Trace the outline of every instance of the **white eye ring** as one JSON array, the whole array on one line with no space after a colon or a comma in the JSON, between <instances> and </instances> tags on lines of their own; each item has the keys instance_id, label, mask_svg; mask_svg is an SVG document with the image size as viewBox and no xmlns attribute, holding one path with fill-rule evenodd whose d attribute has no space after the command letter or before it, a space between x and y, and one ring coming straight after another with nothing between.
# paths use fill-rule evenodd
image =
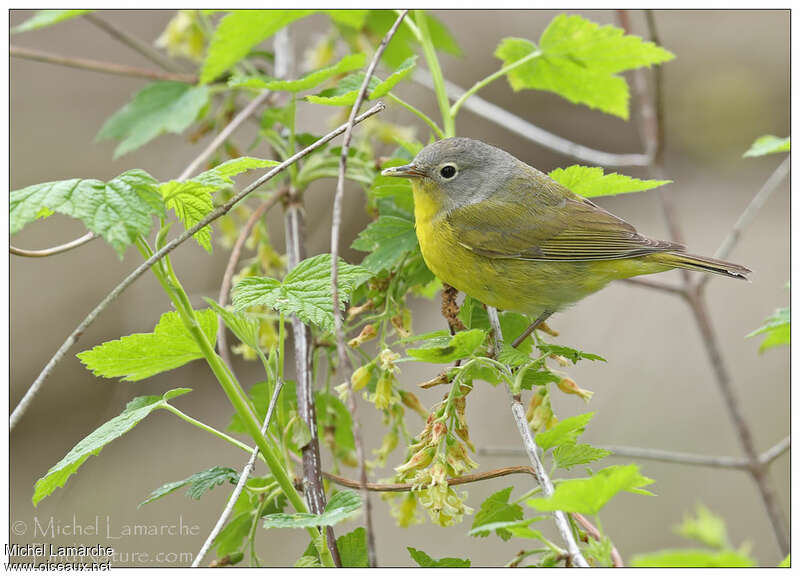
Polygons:
<instances>
[{"instance_id":1,"label":"white eye ring","mask_svg":"<svg viewBox=\"0 0 800 577\"><path fill-rule=\"evenodd\" d=\"M446 180L450 180L456 176L458 172L457 168L453 163L449 163L440 167L439 172L440 176Z\"/></svg>"}]
</instances>

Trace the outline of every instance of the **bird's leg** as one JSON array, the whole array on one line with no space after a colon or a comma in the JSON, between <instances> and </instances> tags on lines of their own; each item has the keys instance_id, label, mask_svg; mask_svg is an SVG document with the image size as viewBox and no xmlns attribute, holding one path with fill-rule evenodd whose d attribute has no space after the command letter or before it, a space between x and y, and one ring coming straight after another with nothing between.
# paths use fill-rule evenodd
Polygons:
<instances>
[{"instance_id":1,"label":"bird's leg","mask_svg":"<svg viewBox=\"0 0 800 577\"><path fill-rule=\"evenodd\" d=\"M519 344L527 338L531 333L542 325L553 313L549 311L545 311L532 323L525 330L525 331L512 342L512 347L516 348ZM548 334L551 334L552 329L548 328Z\"/></svg>"}]
</instances>

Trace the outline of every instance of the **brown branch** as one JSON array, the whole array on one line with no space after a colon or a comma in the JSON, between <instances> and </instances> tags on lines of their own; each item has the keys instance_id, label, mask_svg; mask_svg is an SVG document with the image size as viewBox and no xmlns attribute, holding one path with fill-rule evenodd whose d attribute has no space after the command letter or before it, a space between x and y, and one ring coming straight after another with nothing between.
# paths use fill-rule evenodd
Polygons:
<instances>
[{"instance_id":1,"label":"brown branch","mask_svg":"<svg viewBox=\"0 0 800 577\"><path fill-rule=\"evenodd\" d=\"M164 72L114 63L82 58L62 56L34 49L11 45L10 50L10 56L23 59L80 69L122 76L134 77L162 81L173 81L193 84L197 82L197 75L182 73Z\"/></svg>"},{"instance_id":2,"label":"brown branch","mask_svg":"<svg viewBox=\"0 0 800 577\"><path fill-rule=\"evenodd\" d=\"M259 219L275 205L277 201L282 200L289 190L284 188L275 193L255 209L241 230L233 247L224 273L218 296L218 302L222 307L226 306L232 283L232 279L239 261L243 247L252 230ZM228 367L232 367L227 345L224 321L220 318L218 324L217 340L219 353Z\"/></svg>"},{"instance_id":3,"label":"brown branch","mask_svg":"<svg viewBox=\"0 0 800 577\"><path fill-rule=\"evenodd\" d=\"M448 323L452 335L467 328L458 317L460 310L457 301L458 290L450 285L443 283L441 309L441 313Z\"/></svg>"},{"instance_id":4,"label":"brown branch","mask_svg":"<svg viewBox=\"0 0 800 577\"><path fill-rule=\"evenodd\" d=\"M579 513L570 513L571 517L581 525L591 537L598 541L602 541L602 535L596 527L585 517ZM624 562L616 547L612 543L611 556L612 562L614 567L624 567Z\"/></svg>"},{"instance_id":5,"label":"brown branch","mask_svg":"<svg viewBox=\"0 0 800 577\"><path fill-rule=\"evenodd\" d=\"M338 266L339 244L346 168L355 117L366 97L370 81L387 45L393 37L409 10L405 10L397 18L380 43L367 69L359 91L350 112L341 150L338 177L333 207L331 235L331 249L332 261L331 282L334 323L339 367L342 372L349 364L346 354L338 291ZM372 523L370 496L366 488L368 481L365 455L359 420L357 416L357 407L351 382L347 378L348 406L351 417L356 451L360 472L360 481L365 506L364 512L368 559L368 566L377 567L374 531Z\"/></svg>"},{"instance_id":6,"label":"brown branch","mask_svg":"<svg viewBox=\"0 0 800 577\"><path fill-rule=\"evenodd\" d=\"M98 237L95 233L90 232L82 236L67 243L53 247L38 250L22 249L9 245L9 252L14 255L32 258L38 258L47 257L62 253L81 246Z\"/></svg>"},{"instance_id":7,"label":"brown branch","mask_svg":"<svg viewBox=\"0 0 800 577\"><path fill-rule=\"evenodd\" d=\"M528 466L510 466L496 469L487 472L471 474L447 479L447 484L451 486L462 485L515 474L527 474L536 477L535 473L532 467ZM366 483L367 490L374 492L406 492L414 490L415 486L411 483ZM323 472L323 476L338 485L360 490L363 486L361 482L327 472Z\"/></svg>"},{"instance_id":8,"label":"brown branch","mask_svg":"<svg viewBox=\"0 0 800 577\"><path fill-rule=\"evenodd\" d=\"M626 278L622 282L633 285L660 291L679 296L684 297L686 296L686 292L683 287L671 285L663 282L646 279L634 278Z\"/></svg>"},{"instance_id":9,"label":"brown branch","mask_svg":"<svg viewBox=\"0 0 800 577\"><path fill-rule=\"evenodd\" d=\"M749 425L744 417L730 377L730 372L722 357L721 348L714 332L707 305L702 293L702 283L694 283L688 271L681 269L685 298L697 323L719 388L748 461L748 469L756 484L782 553L786 555L789 550L789 541L784 517L780 509L765 465L759 462ZM656 66L653 72L654 87L652 91L648 90L644 69L634 70L634 90L639 107L639 119L645 146L654 150L650 173L656 178L663 178L664 134L663 75L662 66ZM678 222L671 196L659 193L664 216L673 241L682 242L683 235ZM652 10L645 10L650 39L658 45L660 42ZM622 10L618 12L625 32L630 33L631 29L627 11Z\"/></svg>"}]
</instances>

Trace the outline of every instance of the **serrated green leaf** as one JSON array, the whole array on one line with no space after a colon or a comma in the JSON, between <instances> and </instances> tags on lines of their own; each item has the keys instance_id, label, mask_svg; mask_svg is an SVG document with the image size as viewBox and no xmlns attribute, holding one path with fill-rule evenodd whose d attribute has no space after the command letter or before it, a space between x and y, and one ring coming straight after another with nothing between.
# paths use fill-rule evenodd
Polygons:
<instances>
[{"instance_id":1,"label":"serrated green leaf","mask_svg":"<svg viewBox=\"0 0 800 577\"><path fill-rule=\"evenodd\" d=\"M97 376L108 378L121 377L121 380L136 381L180 367L189 362L203 357L202 351L184 325L177 312L171 311L162 315L152 333L138 333L123 337L118 340L109 341L77 354L82 363ZM210 308L197 312L199 324L212 346L216 343L217 321L215 313Z\"/></svg>"},{"instance_id":2,"label":"serrated green leaf","mask_svg":"<svg viewBox=\"0 0 800 577\"><path fill-rule=\"evenodd\" d=\"M591 412L566 418L560 421L549 430L536 434L535 440L537 445L544 451L563 444L574 444L583 432L595 413Z\"/></svg>"},{"instance_id":3,"label":"serrated green leaf","mask_svg":"<svg viewBox=\"0 0 800 577\"><path fill-rule=\"evenodd\" d=\"M361 53L347 55L335 65L327 67L311 72L296 80L283 80L260 76L234 76L227 82L230 87L254 88L259 90L286 91L295 93L311 89L321 84L333 76L361 68L366 64L366 55Z\"/></svg>"},{"instance_id":4,"label":"serrated green leaf","mask_svg":"<svg viewBox=\"0 0 800 577\"><path fill-rule=\"evenodd\" d=\"M571 444L567 443L557 446L553 451L553 457L555 465L562 468L567 469L579 464L585 464L599 460L613 454L608 450L597 448L587 444Z\"/></svg>"},{"instance_id":5,"label":"serrated green leaf","mask_svg":"<svg viewBox=\"0 0 800 577\"><path fill-rule=\"evenodd\" d=\"M212 35L200 76L200 83L209 83L247 56L250 50L282 28L299 19L312 14L314 10L235 10L222 19Z\"/></svg>"},{"instance_id":6,"label":"serrated green leaf","mask_svg":"<svg viewBox=\"0 0 800 577\"><path fill-rule=\"evenodd\" d=\"M531 59L508 72L508 80L514 90L535 89L553 92L572 102L586 105L626 119L629 115L628 101L629 93L627 83L618 73L631 69L665 62L675 57L669 51L633 35L626 35L622 29L611 26L601 26L577 15L569 16L561 14L551 22L541 36L538 47L530 41L517 38L504 38L494 54L508 66L524 58Z\"/></svg>"},{"instance_id":7,"label":"serrated green leaf","mask_svg":"<svg viewBox=\"0 0 800 577\"><path fill-rule=\"evenodd\" d=\"M239 475L233 468L216 466L210 469L196 473L182 480L165 484L151 492L145 500L139 504L139 507L152 502L173 492L185 486L190 486L187 496L193 499L198 500L204 494L215 487L224 483L227 481L234 484L238 481Z\"/></svg>"},{"instance_id":8,"label":"serrated green leaf","mask_svg":"<svg viewBox=\"0 0 800 577\"><path fill-rule=\"evenodd\" d=\"M762 334L766 335L759 348L760 352L773 347L790 344L791 331L790 320L790 307L784 307L776 310L774 314L767 318L763 326L748 334L745 338L750 338Z\"/></svg>"},{"instance_id":9,"label":"serrated green leaf","mask_svg":"<svg viewBox=\"0 0 800 577\"><path fill-rule=\"evenodd\" d=\"M615 173L604 174L602 168L573 165L566 168L557 168L549 173L550 178L558 182L576 194L588 198L617 195L648 190L671 183L671 180L642 180Z\"/></svg>"},{"instance_id":10,"label":"serrated green leaf","mask_svg":"<svg viewBox=\"0 0 800 577\"><path fill-rule=\"evenodd\" d=\"M790 137L781 138L773 135L763 135L755 140L749 149L743 155L743 157L756 157L785 152L790 152Z\"/></svg>"},{"instance_id":11,"label":"serrated green leaf","mask_svg":"<svg viewBox=\"0 0 800 577\"><path fill-rule=\"evenodd\" d=\"M728 540L726 528L724 520L710 511L709 509L699 503L696 508L696 516L693 516L685 514L682 523L675 528L676 533L688 539L696 540L706 545L714 548L723 549L728 546Z\"/></svg>"},{"instance_id":12,"label":"serrated green leaf","mask_svg":"<svg viewBox=\"0 0 800 577\"><path fill-rule=\"evenodd\" d=\"M362 266L376 274L396 267L411 252L418 250L418 243L413 221L394 216L382 216L368 225L351 244L351 248L369 253L362 262Z\"/></svg>"},{"instance_id":13,"label":"serrated green leaf","mask_svg":"<svg viewBox=\"0 0 800 577\"><path fill-rule=\"evenodd\" d=\"M323 91L316 95L308 95L306 98L309 102L332 106L353 106L364 80L365 74L361 72L346 77L339 82L336 87ZM412 73L416 65L416 54L403 62L387 79L382 81L374 75L370 78L369 89L366 100L373 100L384 96L388 93L401 81Z\"/></svg>"},{"instance_id":14,"label":"serrated green leaf","mask_svg":"<svg viewBox=\"0 0 800 577\"><path fill-rule=\"evenodd\" d=\"M240 280L233 289L233 303L235 310L243 310L251 306L260 305L268 306L289 314L295 314L302 322L314 324L326 331L333 330L334 319L331 292L331 254L323 254L303 260L287 275L282 283L269 277L247 277ZM351 265L340 259L338 270L339 298L342 309L358 285L372 276L371 272L361 266Z\"/></svg>"},{"instance_id":15,"label":"serrated green leaf","mask_svg":"<svg viewBox=\"0 0 800 577\"><path fill-rule=\"evenodd\" d=\"M97 141L111 139L120 141L114 152L115 159L140 147L164 133L181 133L191 125L209 102L208 88L204 86L193 86L184 83L167 81L151 83L134 95L132 100L106 120L96 137Z\"/></svg>"},{"instance_id":16,"label":"serrated green leaf","mask_svg":"<svg viewBox=\"0 0 800 577\"><path fill-rule=\"evenodd\" d=\"M337 538L336 542L342 563L342 567L368 567L368 561L366 537L366 531L362 526L353 531Z\"/></svg>"},{"instance_id":17,"label":"serrated green leaf","mask_svg":"<svg viewBox=\"0 0 800 577\"><path fill-rule=\"evenodd\" d=\"M146 396L136 397L128 403L122 413L103 424L83 439L41 478L36 482L32 499L33 505L37 506L40 501L50 495L56 488L64 486L70 476L75 473L90 456L98 454L107 444L120 437L129 431L154 410L165 407L167 400L188 393L192 389L180 388L171 390L163 395Z\"/></svg>"},{"instance_id":18,"label":"serrated green leaf","mask_svg":"<svg viewBox=\"0 0 800 577\"><path fill-rule=\"evenodd\" d=\"M173 180L159 184L159 190L163 199L165 207L173 210L186 229L189 229L201 221L214 209L212 194L222 188L233 184L232 177L244 172L254 169L278 165L278 161L247 157L239 157L223 163L188 180L182 181ZM209 225L199 230L193 237L207 252L212 253L211 234L211 229Z\"/></svg>"},{"instance_id":19,"label":"serrated green leaf","mask_svg":"<svg viewBox=\"0 0 800 577\"><path fill-rule=\"evenodd\" d=\"M520 521L523 517L523 510L520 505L507 502L514 487L508 487L495 493L482 502L480 509L476 514L469 535L484 537L489 535L492 530L496 530L497 534L502 540L507 541L512 536L505 527L494 527L496 523ZM492 527L483 527L490 525Z\"/></svg>"},{"instance_id":20,"label":"serrated green leaf","mask_svg":"<svg viewBox=\"0 0 800 577\"><path fill-rule=\"evenodd\" d=\"M441 567L464 568L471 567L471 561L468 559L464 559L449 557L438 559L434 559L424 552L411 547L406 547L413 560L421 567L433 567L437 568Z\"/></svg>"},{"instance_id":21,"label":"serrated green leaf","mask_svg":"<svg viewBox=\"0 0 800 577\"><path fill-rule=\"evenodd\" d=\"M655 481L641 475L637 465L626 466L613 466L600 470L591 477L587 478L565 480L558 483L552 496L528 499L526 503L533 508L544 511L552 511L559 510L567 512L575 512L590 515L596 515L611 498L621 491L625 491L645 495L653 494L641 488Z\"/></svg>"},{"instance_id":22,"label":"serrated green leaf","mask_svg":"<svg viewBox=\"0 0 800 577\"><path fill-rule=\"evenodd\" d=\"M497 356L497 360L502 363L514 367L518 367L524 364L530 360L529 356L516 348L510 346L510 344L505 344Z\"/></svg>"},{"instance_id":23,"label":"serrated green leaf","mask_svg":"<svg viewBox=\"0 0 800 577\"><path fill-rule=\"evenodd\" d=\"M499 536L501 531L508 535L508 538L512 537L517 537L531 539L542 539L543 535L540 531L529 528L530 524L546 519L548 517L542 516L532 518L516 520L517 521L494 522L482 525L474 528L470 530L469 535L477 535L480 533L488 533L495 530Z\"/></svg>"},{"instance_id":24,"label":"serrated green leaf","mask_svg":"<svg viewBox=\"0 0 800 577\"><path fill-rule=\"evenodd\" d=\"M428 341L426 347L411 349L407 351L409 355L420 361L434 363L447 363L470 356L482 343L486 337L486 332L479 329L471 329L473 330L462 331L448 338L442 342L436 341Z\"/></svg>"},{"instance_id":25,"label":"serrated green leaf","mask_svg":"<svg viewBox=\"0 0 800 577\"><path fill-rule=\"evenodd\" d=\"M48 27L57 23L80 16L94 10L39 10L32 17L11 29L12 34Z\"/></svg>"},{"instance_id":26,"label":"serrated green leaf","mask_svg":"<svg viewBox=\"0 0 800 577\"><path fill-rule=\"evenodd\" d=\"M656 552L636 555L631 559L631 566L636 567L752 567L756 565L755 560L745 553L732 550L714 551L698 549L667 549Z\"/></svg>"},{"instance_id":27,"label":"serrated green leaf","mask_svg":"<svg viewBox=\"0 0 800 577\"><path fill-rule=\"evenodd\" d=\"M145 236L150 232L154 215L164 215L164 207L158 192L156 180L144 170L134 169L125 172L107 182L91 179L74 179L37 184L10 192L9 232L13 235L38 217L51 211L74 217L82 221L88 229L105 239L121 257L127 247L140 235Z\"/></svg>"},{"instance_id":28,"label":"serrated green leaf","mask_svg":"<svg viewBox=\"0 0 800 577\"><path fill-rule=\"evenodd\" d=\"M562 377L545 368L533 370L529 369L524 371L520 384L520 389L529 390L534 386L542 386L551 383L557 383L561 381Z\"/></svg>"},{"instance_id":29,"label":"serrated green leaf","mask_svg":"<svg viewBox=\"0 0 800 577\"><path fill-rule=\"evenodd\" d=\"M542 353L558 355L566 358L575 364L582 359L595 361L596 360L606 362L606 359L598 355L582 351L569 347L561 345L546 344L542 343L537 346Z\"/></svg>"},{"instance_id":30,"label":"serrated green leaf","mask_svg":"<svg viewBox=\"0 0 800 577\"><path fill-rule=\"evenodd\" d=\"M268 528L302 528L322 526L332 526L354 515L361 507L361 498L355 491L346 490L338 492L332 496L327 505L324 512L318 515L310 513L302 513L286 514L282 513L267 515L263 517L263 527Z\"/></svg>"}]
</instances>

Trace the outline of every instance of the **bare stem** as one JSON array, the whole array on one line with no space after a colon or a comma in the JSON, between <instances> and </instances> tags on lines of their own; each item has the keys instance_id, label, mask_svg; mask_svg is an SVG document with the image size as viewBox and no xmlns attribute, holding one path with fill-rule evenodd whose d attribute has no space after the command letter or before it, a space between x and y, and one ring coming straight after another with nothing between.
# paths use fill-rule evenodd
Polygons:
<instances>
[{"instance_id":1,"label":"bare stem","mask_svg":"<svg viewBox=\"0 0 800 577\"><path fill-rule=\"evenodd\" d=\"M9 252L17 256L37 258L47 257L62 253L81 246L98 237L95 233L90 232L82 236L67 243L46 249L36 250L22 249L9 245Z\"/></svg>"},{"instance_id":2,"label":"bare stem","mask_svg":"<svg viewBox=\"0 0 800 577\"><path fill-rule=\"evenodd\" d=\"M570 513L570 516L582 526L591 537L598 541L602 540L602 535L600 532L586 517L579 513ZM621 556L616 547L612 543L611 556L613 567L624 567L624 563Z\"/></svg>"},{"instance_id":3,"label":"bare stem","mask_svg":"<svg viewBox=\"0 0 800 577\"><path fill-rule=\"evenodd\" d=\"M117 27L93 13L88 13L82 16L112 37L140 54L163 69L172 72L180 72L179 67L167 57L144 41Z\"/></svg>"},{"instance_id":4,"label":"bare stem","mask_svg":"<svg viewBox=\"0 0 800 577\"><path fill-rule=\"evenodd\" d=\"M619 167L630 166L647 166L650 159L646 154L616 154L589 148L547 131L476 95L472 96L464 102L462 107L485 119L490 121L526 139L553 151L594 165ZM411 78L417 83L433 91L434 85L430 72L417 69ZM456 100L464 95L465 89L445 79L444 84L449 99Z\"/></svg>"},{"instance_id":5,"label":"bare stem","mask_svg":"<svg viewBox=\"0 0 800 577\"><path fill-rule=\"evenodd\" d=\"M114 63L74 57L68 57L24 47L11 45L10 50L10 56L13 57L80 69L122 76L142 78L160 81L172 81L193 84L197 82L197 77L192 74L158 71Z\"/></svg>"},{"instance_id":6,"label":"bare stem","mask_svg":"<svg viewBox=\"0 0 800 577\"><path fill-rule=\"evenodd\" d=\"M175 249L201 229L229 211L236 204L253 191L296 162L321 147L334 138L344 132L346 126L342 125L273 168L241 191L227 202L210 213L194 226L184 232L168 243L135 269L122 281L91 311L68 337L51 358L13 411L9 419L9 428L13 429L27 410L43 383L66 353L77 341L83 333L109 305L129 286L161 258ZM356 119L360 122L384 110L385 106L381 101Z\"/></svg>"},{"instance_id":7,"label":"bare stem","mask_svg":"<svg viewBox=\"0 0 800 577\"><path fill-rule=\"evenodd\" d=\"M338 285L338 260L344 189L344 181L354 121L368 90L370 81L386 47L395 34L401 23L408 13L405 9L397 18L380 43L368 67L363 81L349 116L343 139L339 167L339 171L333 207L331 235L331 253L332 257L331 284L335 334L340 371L344 372L349 363L345 348L345 340L340 309ZM347 378L348 400L348 407L351 417L356 451L360 472L360 479L364 502L364 514L369 567L377 567L374 532L371 515L371 502L368 490L366 488L368 480L364 447L357 412L357 407L351 382Z\"/></svg>"},{"instance_id":8,"label":"bare stem","mask_svg":"<svg viewBox=\"0 0 800 577\"><path fill-rule=\"evenodd\" d=\"M192 563L191 567L198 567L222 529L229 519L235 504L241 494L258 457L259 453L259 449L257 445L252 451L250 458L243 469L236 486L229 499L220 517L198 553L195 557ZM261 428L261 434L265 435L272 417L276 403L283 385L282 381L278 380L271 400L268 409L265 419Z\"/></svg>"},{"instance_id":9,"label":"bare stem","mask_svg":"<svg viewBox=\"0 0 800 577\"><path fill-rule=\"evenodd\" d=\"M532 435L525 415L525 411L518 393L513 392L507 382L506 387L511 403L511 410L526 452L533 467L535 476L545 496L550 497L554 492L554 487L538 455L538 448ZM578 567L589 567L589 566L579 549L572 530L564 512L559 510L552 513L559 533L566 546L572 565ZM503 337L497 310L493 307L487 306L487 311L494 334L496 349L499 353L503 346Z\"/></svg>"},{"instance_id":10,"label":"bare stem","mask_svg":"<svg viewBox=\"0 0 800 577\"><path fill-rule=\"evenodd\" d=\"M448 486L454 486L482 481L515 474L528 474L535 477L535 472L533 468L528 466L510 466L496 469L482 473L477 473L458 477L448 478L447 481ZM414 490L415 486L413 483L367 483L366 490L373 492L408 492ZM347 478L327 472L323 472L323 476L338 485L356 489L363 489L362 481Z\"/></svg>"}]
</instances>

